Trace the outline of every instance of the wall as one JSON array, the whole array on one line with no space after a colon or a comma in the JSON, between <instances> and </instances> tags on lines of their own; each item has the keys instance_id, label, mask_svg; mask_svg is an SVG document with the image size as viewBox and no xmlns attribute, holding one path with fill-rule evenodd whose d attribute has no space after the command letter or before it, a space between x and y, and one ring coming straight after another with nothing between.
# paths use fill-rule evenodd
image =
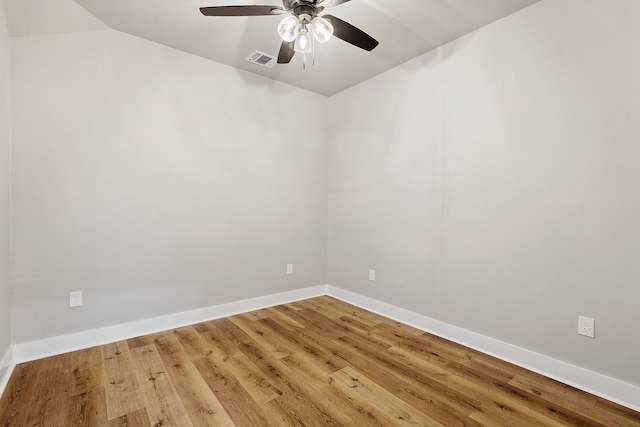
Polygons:
<instances>
[{"instance_id":1,"label":"wall","mask_svg":"<svg viewBox=\"0 0 640 427\"><path fill-rule=\"evenodd\" d=\"M9 79L10 71L10 46L3 6L0 2L0 362L10 346L11 318L10 265L10 172L11 166L10 133L11 127L10 104L10 83ZM0 372L0 383L2 380L2 372Z\"/></svg>"},{"instance_id":2,"label":"wall","mask_svg":"<svg viewBox=\"0 0 640 427\"><path fill-rule=\"evenodd\" d=\"M13 242L14 286L13 343L18 343L326 283L326 100L322 97L115 31L17 38L12 40L13 146ZM84 306L68 309L68 291L83 290ZM285 264L294 263L294 276L285 275ZM302 106L314 115L297 115Z\"/></svg>"},{"instance_id":3,"label":"wall","mask_svg":"<svg viewBox=\"0 0 640 427\"><path fill-rule=\"evenodd\" d=\"M371 297L640 386L636 354L640 351L638 293L640 270L640 120L640 58L637 54L637 42L640 38L640 2L629 0L603 3L597 0L545 0L330 99L328 283ZM596 339L576 335L579 314L596 318ZM377 281L368 281L368 269L376 269Z\"/></svg>"}]
</instances>

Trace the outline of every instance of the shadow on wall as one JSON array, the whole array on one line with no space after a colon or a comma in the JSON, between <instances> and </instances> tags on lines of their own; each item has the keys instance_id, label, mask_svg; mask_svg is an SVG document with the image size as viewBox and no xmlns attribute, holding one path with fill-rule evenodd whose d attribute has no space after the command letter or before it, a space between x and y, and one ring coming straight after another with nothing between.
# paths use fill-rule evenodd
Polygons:
<instances>
[{"instance_id":1,"label":"shadow on wall","mask_svg":"<svg viewBox=\"0 0 640 427\"><path fill-rule=\"evenodd\" d=\"M414 40L420 40L420 49L415 49L412 53L413 59L403 64L400 69L412 73L425 66L435 62L441 62L451 56L462 46L468 44L477 25L471 18L463 14L453 5L448 2L435 0L422 4L418 7L413 3L400 5L379 0L375 0L371 5L385 15L387 21L393 22L396 29L393 33L403 35L392 40L385 40L390 50L395 51L407 50L407 45L412 45ZM469 33L461 38L447 28L447 22L455 22L456 28L465 27L469 29ZM402 16L396 12L398 7L403 7ZM433 55L424 55L428 52L431 52L440 47ZM411 28L420 28L419 32ZM407 8L412 9L407 14Z\"/></svg>"}]
</instances>

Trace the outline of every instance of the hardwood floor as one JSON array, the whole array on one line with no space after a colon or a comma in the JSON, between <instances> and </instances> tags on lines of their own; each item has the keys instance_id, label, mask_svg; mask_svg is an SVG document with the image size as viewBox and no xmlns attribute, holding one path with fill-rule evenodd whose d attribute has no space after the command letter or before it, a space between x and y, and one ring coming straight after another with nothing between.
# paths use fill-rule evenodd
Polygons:
<instances>
[{"instance_id":1,"label":"hardwood floor","mask_svg":"<svg viewBox=\"0 0 640 427\"><path fill-rule=\"evenodd\" d=\"M321 297L275 307L26 363L17 366L0 401L0 423L5 426L306 426L382 426L405 425L444 426L640 426L640 413L636 412L464 347L328 297Z\"/></svg>"}]
</instances>

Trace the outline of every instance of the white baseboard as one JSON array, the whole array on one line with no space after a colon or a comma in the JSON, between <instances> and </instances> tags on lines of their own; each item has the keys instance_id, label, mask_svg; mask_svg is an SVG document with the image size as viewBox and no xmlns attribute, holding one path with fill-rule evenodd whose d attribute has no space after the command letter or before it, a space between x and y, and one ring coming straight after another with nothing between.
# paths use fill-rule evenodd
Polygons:
<instances>
[{"instance_id":1,"label":"white baseboard","mask_svg":"<svg viewBox=\"0 0 640 427\"><path fill-rule=\"evenodd\" d=\"M326 284L312 287L269 295L183 312L137 321L33 341L13 345L13 358L16 364L114 342L139 336L163 331L242 313L328 294Z\"/></svg>"},{"instance_id":2,"label":"white baseboard","mask_svg":"<svg viewBox=\"0 0 640 427\"><path fill-rule=\"evenodd\" d=\"M582 368L520 347L427 317L423 315L382 302L368 297L329 285L327 287L328 295L367 310L401 322L506 361L611 401L640 412L640 387L635 385Z\"/></svg>"},{"instance_id":3,"label":"white baseboard","mask_svg":"<svg viewBox=\"0 0 640 427\"><path fill-rule=\"evenodd\" d=\"M465 346L472 348L630 408L640 412L640 387L525 349L458 327L352 292L328 285L321 285L308 288L275 294L159 317L13 345L7 352L0 363L0 396L16 364L54 355L82 349L224 317L323 295L328 295L373 312L429 332Z\"/></svg>"},{"instance_id":4,"label":"white baseboard","mask_svg":"<svg viewBox=\"0 0 640 427\"><path fill-rule=\"evenodd\" d=\"M4 355L0 360L0 397L2 395L16 364L15 363L13 355L13 348L14 347L10 346Z\"/></svg>"}]
</instances>

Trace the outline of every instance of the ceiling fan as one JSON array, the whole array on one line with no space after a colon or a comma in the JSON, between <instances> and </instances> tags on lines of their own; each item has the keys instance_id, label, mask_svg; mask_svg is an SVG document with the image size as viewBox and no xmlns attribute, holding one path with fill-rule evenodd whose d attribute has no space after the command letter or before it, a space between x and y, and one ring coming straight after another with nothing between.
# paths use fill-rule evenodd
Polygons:
<instances>
[{"instance_id":1,"label":"ceiling fan","mask_svg":"<svg viewBox=\"0 0 640 427\"><path fill-rule=\"evenodd\" d=\"M368 51L372 50L380 43L365 32L350 24L332 15L318 16L327 7L335 6L345 3L351 0L282 0L283 6L253 5L200 7L201 13L206 16L252 16L289 15L282 20L277 29L282 41L277 61L280 64L286 64L290 62L296 52L306 54L313 52L313 40L323 43L329 40L333 35L355 46Z\"/></svg>"}]
</instances>

